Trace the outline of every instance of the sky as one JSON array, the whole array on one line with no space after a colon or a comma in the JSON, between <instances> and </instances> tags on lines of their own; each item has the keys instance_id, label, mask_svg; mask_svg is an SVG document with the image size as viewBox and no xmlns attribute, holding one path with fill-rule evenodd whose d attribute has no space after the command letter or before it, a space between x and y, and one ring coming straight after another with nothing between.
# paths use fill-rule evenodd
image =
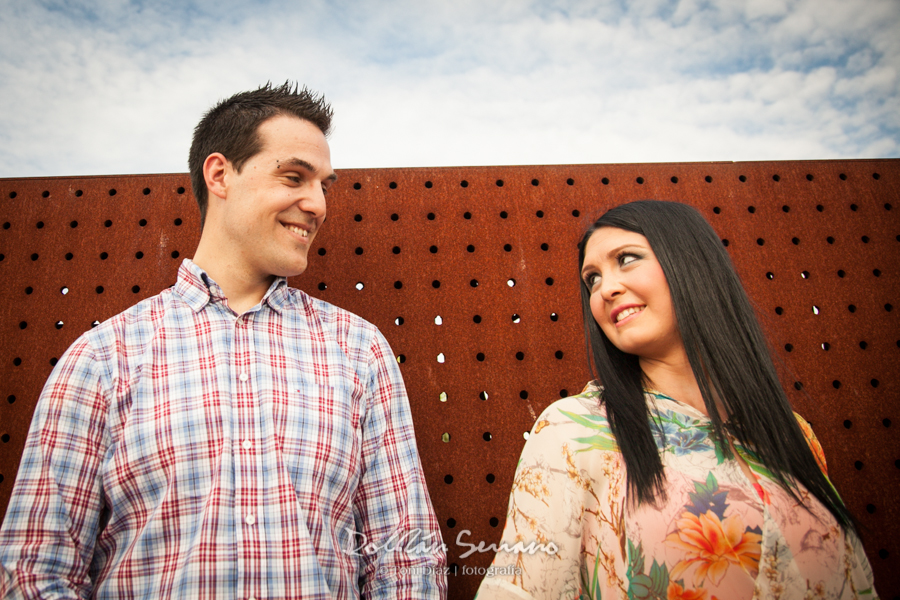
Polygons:
<instances>
[{"instance_id":1,"label":"sky","mask_svg":"<svg viewBox=\"0 0 900 600\"><path fill-rule=\"evenodd\" d=\"M325 95L333 105L332 162L338 168L784 160L900 157L900 0L566 0L555 2L524 0L215 0L0 0L0 178L186 172L191 131L206 109L232 94L271 82L297 81Z\"/></svg>"}]
</instances>

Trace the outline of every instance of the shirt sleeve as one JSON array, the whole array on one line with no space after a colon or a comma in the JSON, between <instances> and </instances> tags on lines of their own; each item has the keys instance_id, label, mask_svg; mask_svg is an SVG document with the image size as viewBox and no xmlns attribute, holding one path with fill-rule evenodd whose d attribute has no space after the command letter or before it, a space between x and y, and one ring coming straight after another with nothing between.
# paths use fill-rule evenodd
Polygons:
<instances>
[{"instance_id":1,"label":"shirt sleeve","mask_svg":"<svg viewBox=\"0 0 900 600\"><path fill-rule=\"evenodd\" d=\"M387 341L377 331L371 350L369 362L370 374L366 396L367 413L364 419L362 449L363 472L354 504L358 530L372 551L362 550L362 597L393 599L446 599L446 555L440 531L430 500L416 446L409 402L399 369Z\"/></svg>"},{"instance_id":2,"label":"shirt sleeve","mask_svg":"<svg viewBox=\"0 0 900 600\"><path fill-rule=\"evenodd\" d=\"M107 402L101 387L96 358L88 343L82 337L65 353L51 374L40 396L32 421L9 506L0 534L0 598L72 598L89 597L92 588L89 572L103 508L100 466L108 442L106 431Z\"/></svg>"},{"instance_id":3,"label":"shirt sleeve","mask_svg":"<svg viewBox=\"0 0 900 600\"><path fill-rule=\"evenodd\" d=\"M570 419L560 419L557 405L552 405L537 421L525 445L517 467L509 502L506 524L493 562L480 586L477 600L503 600L541 598L577 599L586 585L582 580L582 539L585 529L583 520L590 515L593 504L590 500L606 484L602 472L588 464L600 454L595 452L579 453L579 432ZM598 563L598 570L605 566Z\"/></svg>"},{"instance_id":4,"label":"shirt sleeve","mask_svg":"<svg viewBox=\"0 0 900 600\"><path fill-rule=\"evenodd\" d=\"M859 591L859 598L878 598L874 585L874 575L867 557L865 550L859 537L854 532L847 532L844 538L845 542L845 563L847 577L855 578L854 585ZM794 413L803 434L823 474L828 478L827 466L824 451L810 424L800 414Z\"/></svg>"}]
</instances>

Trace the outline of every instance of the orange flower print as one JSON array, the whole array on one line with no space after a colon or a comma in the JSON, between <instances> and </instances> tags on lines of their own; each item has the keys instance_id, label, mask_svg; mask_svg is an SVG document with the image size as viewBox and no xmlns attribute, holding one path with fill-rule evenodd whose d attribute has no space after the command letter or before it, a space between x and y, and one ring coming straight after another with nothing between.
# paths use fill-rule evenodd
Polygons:
<instances>
[{"instance_id":1,"label":"orange flower print","mask_svg":"<svg viewBox=\"0 0 900 600\"><path fill-rule=\"evenodd\" d=\"M708 594L706 590L702 589L686 590L676 582L670 581L667 591L667 600L708 600Z\"/></svg>"},{"instance_id":2,"label":"orange flower print","mask_svg":"<svg viewBox=\"0 0 900 600\"><path fill-rule=\"evenodd\" d=\"M689 567L697 565L693 581L695 586L701 585L707 577L717 586L731 565L739 565L755 576L758 571L761 552L761 535L747 531L739 515L735 513L721 521L712 510L698 516L686 511L676 522L676 530L666 537L666 543L674 548L685 551L686 557L674 566L670 574L670 580L678 580Z\"/></svg>"},{"instance_id":3,"label":"orange flower print","mask_svg":"<svg viewBox=\"0 0 900 600\"><path fill-rule=\"evenodd\" d=\"M811 427L807 421L795 413L795 417L818 464L823 473L827 476L827 465L823 449L815 435Z\"/></svg>"}]
</instances>

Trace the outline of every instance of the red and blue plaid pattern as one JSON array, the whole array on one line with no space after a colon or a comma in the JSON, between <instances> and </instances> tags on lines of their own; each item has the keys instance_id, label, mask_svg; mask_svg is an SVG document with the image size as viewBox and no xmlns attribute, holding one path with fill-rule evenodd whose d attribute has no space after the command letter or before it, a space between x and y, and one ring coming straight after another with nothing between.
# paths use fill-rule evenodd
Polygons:
<instances>
[{"instance_id":1,"label":"red and blue plaid pattern","mask_svg":"<svg viewBox=\"0 0 900 600\"><path fill-rule=\"evenodd\" d=\"M40 397L0 538L0 597L193 598L445 598L445 555L418 457L405 387L390 348L378 329L361 318L288 287L284 278L275 281L259 305L239 317L229 308L220 288L188 259L180 268L177 284L82 335L58 362Z\"/></svg>"}]
</instances>

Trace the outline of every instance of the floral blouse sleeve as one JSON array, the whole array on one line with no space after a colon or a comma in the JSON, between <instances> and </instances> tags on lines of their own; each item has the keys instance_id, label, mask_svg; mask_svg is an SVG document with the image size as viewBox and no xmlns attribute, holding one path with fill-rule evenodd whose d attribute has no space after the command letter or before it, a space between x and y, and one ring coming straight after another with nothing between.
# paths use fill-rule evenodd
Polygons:
<instances>
[{"instance_id":1,"label":"floral blouse sleeve","mask_svg":"<svg viewBox=\"0 0 900 600\"><path fill-rule=\"evenodd\" d=\"M517 466L502 540L490 572L481 585L477 599L549 598L577 599L586 588L596 588L595 598L607 597L605 591L610 585L624 592L624 536L623 505L625 480L621 456L596 397L596 391L555 402L537 419ZM585 545L595 548L594 552L587 551Z\"/></svg>"}]
</instances>

